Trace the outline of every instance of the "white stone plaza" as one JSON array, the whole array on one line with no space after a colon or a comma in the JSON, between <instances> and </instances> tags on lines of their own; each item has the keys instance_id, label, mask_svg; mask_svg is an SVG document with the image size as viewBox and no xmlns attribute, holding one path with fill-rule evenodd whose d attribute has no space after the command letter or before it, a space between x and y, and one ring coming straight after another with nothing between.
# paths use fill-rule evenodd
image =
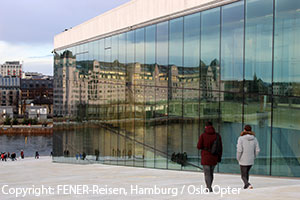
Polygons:
<instances>
[{"instance_id":1,"label":"white stone plaza","mask_svg":"<svg viewBox=\"0 0 300 200\"><path fill-rule=\"evenodd\" d=\"M239 175L223 174L215 174L215 179L214 181L215 189L214 193L206 194L204 178L202 172L189 172L130 167L117 166L97 164L83 165L53 163L50 157L42 157L38 160L31 158L25 158L24 160L0 162L1 175L0 184L0 200L13 199L100 199L196 199L252 199L263 200L300 199L300 178L285 178L261 176L251 176L250 181L255 189L247 190L240 189L243 185Z\"/></svg>"}]
</instances>

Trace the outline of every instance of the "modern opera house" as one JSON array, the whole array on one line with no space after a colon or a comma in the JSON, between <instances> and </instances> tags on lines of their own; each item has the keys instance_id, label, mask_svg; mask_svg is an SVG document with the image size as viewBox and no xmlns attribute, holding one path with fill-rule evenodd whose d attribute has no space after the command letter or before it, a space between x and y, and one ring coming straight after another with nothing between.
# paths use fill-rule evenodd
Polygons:
<instances>
[{"instance_id":1,"label":"modern opera house","mask_svg":"<svg viewBox=\"0 0 300 200\"><path fill-rule=\"evenodd\" d=\"M260 144L261 151L252 170L253 174L280 176L300 177L300 0L131 0L129 2L59 34L54 37L54 114L53 161L58 162L83 164L96 163L151 168L196 171L201 170L201 156L196 146L200 135L204 130L205 121L212 121L216 131L221 134L223 142L223 157L215 171L225 173L239 173L239 166L236 160L236 143L245 124L251 125Z\"/></svg>"}]
</instances>

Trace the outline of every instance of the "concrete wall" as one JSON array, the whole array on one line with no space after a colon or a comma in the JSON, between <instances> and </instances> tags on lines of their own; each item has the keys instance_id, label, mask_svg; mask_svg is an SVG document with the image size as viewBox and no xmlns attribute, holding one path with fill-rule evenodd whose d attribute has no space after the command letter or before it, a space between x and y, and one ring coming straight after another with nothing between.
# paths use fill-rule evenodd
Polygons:
<instances>
[{"instance_id":1,"label":"concrete wall","mask_svg":"<svg viewBox=\"0 0 300 200\"><path fill-rule=\"evenodd\" d=\"M147 21L157 19L158 21L170 19L181 15L207 9L236 1L239 0L131 0L131 1L107 12L66 31L55 36L54 41L54 50L75 43L99 36L104 36L107 34L112 34L116 31L126 31L137 27L132 27L138 25L142 26L147 25Z\"/></svg>"}]
</instances>

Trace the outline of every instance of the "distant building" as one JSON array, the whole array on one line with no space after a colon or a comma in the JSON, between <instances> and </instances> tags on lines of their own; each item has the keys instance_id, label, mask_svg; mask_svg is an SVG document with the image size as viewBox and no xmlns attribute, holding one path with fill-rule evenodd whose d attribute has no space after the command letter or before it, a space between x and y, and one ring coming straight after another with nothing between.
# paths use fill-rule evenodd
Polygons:
<instances>
[{"instance_id":1,"label":"distant building","mask_svg":"<svg viewBox=\"0 0 300 200\"><path fill-rule=\"evenodd\" d=\"M53 100L49 98L41 97L42 98L38 98L33 101L30 102L34 104L33 105L37 106L41 106L47 108L47 114L52 115L53 113Z\"/></svg>"},{"instance_id":2,"label":"distant building","mask_svg":"<svg viewBox=\"0 0 300 200\"><path fill-rule=\"evenodd\" d=\"M35 72L23 72L22 75L22 79L44 79L50 77L46 75L41 74L43 73Z\"/></svg>"},{"instance_id":3,"label":"distant building","mask_svg":"<svg viewBox=\"0 0 300 200\"><path fill-rule=\"evenodd\" d=\"M18 114L19 103L21 99L20 96L20 78L13 76L6 76L4 77L0 75L0 106L12 106L13 108L13 113Z\"/></svg>"},{"instance_id":4,"label":"distant building","mask_svg":"<svg viewBox=\"0 0 300 200\"><path fill-rule=\"evenodd\" d=\"M3 119L9 117L9 118L13 118L13 113L14 115L13 111L13 107L11 106L0 106L0 118Z\"/></svg>"},{"instance_id":5,"label":"distant building","mask_svg":"<svg viewBox=\"0 0 300 200\"><path fill-rule=\"evenodd\" d=\"M18 61L8 61L6 62L0 66L0 72L2 76L16 76L20 78L21 78L22 74L22 64Z\"/></svg>"},{"instance_id":6,"label":"distant building","mask_svg":"<svg viewBox=\"0 0 300 200\"><path fill-rule=\"evenodd\" d=\"M25 77L21 79L21 96L22 106L21 113L24 114L25 110L26 110L24 105L32 103L34 101L39 101L41 100L53 103L53 78L52 76L48 76L37 73L25 73Z\"/></svg>"},{"instance_id":7,"label":"distant building","mask_svg":"<svg viewBox=\"0 0 300 200\"><path fill-rule=\"evenodd\" d=\"M43 106L37 106L31 105L31 107L30 105L26 111L26 113L29 119L35 119L35 117L38 121L42 120L46 120L47 118L47 108Z\"/></svg>"}]
</instances>

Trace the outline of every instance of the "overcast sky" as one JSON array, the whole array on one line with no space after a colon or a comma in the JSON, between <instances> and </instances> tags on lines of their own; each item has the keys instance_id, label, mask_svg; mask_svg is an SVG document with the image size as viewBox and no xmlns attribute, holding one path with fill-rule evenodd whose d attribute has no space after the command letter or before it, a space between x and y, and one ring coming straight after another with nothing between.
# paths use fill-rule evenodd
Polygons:
<instances>
[{"instance_id":1,"label":"overcast sky","mask_svg":"<svg viewBox=\"0 0 300 200\"><path fill-rule=\"evenodd\" d=\"M0 64L2 64L6 61L24 61L23 70L27 71L41 72L45 74L53 74L53 59L51 53L53 49L53 39L55 35L61 32L66 28L73 27L103 13L127 2L131 0L0 0Z\"/></svg>"}]
</instances>

